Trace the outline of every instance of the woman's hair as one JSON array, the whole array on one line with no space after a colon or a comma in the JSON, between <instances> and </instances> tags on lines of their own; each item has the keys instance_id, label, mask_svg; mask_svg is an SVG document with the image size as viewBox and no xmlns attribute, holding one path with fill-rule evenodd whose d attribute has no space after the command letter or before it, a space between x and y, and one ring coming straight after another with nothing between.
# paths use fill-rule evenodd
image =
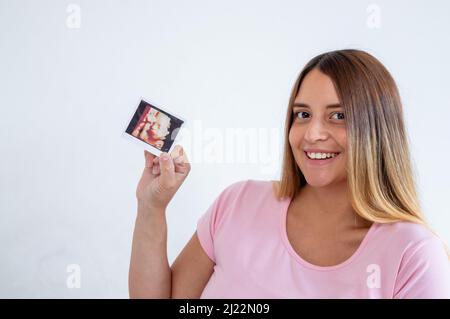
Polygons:
<instances>
[{"instance_id":1,"label":"woman's hair","mask_svg":"<svg viewBox=\"0 0 450 319\"><path fill-rule=\"evenodd\" d=\"M306 185L306 181L294 158L288 138L293 120L293 104L303 79L311 70L316 69L329 76L333 83L346 117L347 143L347 180L352 207L360 217L373 222L386 223L401 221L408 221L426 225L420 206L412 171L408 140L404 122L402 106L398 90L394 80L389 72L375 57L361 50L348 49L328 52L319 55L310 60L300 73L293 87L285 120L285 136L282 175L277 188L276 195L279 199L287 197L291 198L298 194L300 188Z\"/></svg>"}]
</instances>

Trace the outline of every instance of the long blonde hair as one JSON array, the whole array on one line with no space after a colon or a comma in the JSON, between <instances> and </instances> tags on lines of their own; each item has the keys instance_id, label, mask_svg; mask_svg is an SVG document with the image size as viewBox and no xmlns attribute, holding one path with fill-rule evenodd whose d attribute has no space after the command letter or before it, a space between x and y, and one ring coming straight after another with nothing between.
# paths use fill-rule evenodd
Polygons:
<instances>
[{"instance_id":1,"label":"long blonde hair","mask_svg":"<svg viewBox=\"0 0 450 319\"><path fill-rule=\"evenodd\" d=\"M312 69L317 69L331 78L346 116L347 141L347 180L352 207L359 216L371 222L386 223L406 221L427 225L421 210L412 169L408 141L404 123L402 106L398 90L394 80L389 72L375 57L361 50L348 49L328 52L319 55L310 60L300 73L292 89L285 121L285 135L282 173L276 192L277 198L296 197L301 187L306 186L306 181L295 160L288 139L290 129L293 122L293 103L304 78Z\"/></svg>"}]
</instances>

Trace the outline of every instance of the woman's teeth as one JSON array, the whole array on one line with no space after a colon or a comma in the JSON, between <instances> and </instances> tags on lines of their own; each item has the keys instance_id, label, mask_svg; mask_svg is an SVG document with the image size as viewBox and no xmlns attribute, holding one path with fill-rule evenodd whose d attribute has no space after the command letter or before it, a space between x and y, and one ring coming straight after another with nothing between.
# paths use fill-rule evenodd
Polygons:
<instances>
[{"instance_id":1,"label":"woman's teeth","mask_svg":"<svg viewBox=\"0 0 450 319\"><path fill-rule=\"evenodd\" d=\"M333 158L339 154L340 153L312 153L306 152L308 158L313 159L322 159Z\"/></svg>"}]
</instances>

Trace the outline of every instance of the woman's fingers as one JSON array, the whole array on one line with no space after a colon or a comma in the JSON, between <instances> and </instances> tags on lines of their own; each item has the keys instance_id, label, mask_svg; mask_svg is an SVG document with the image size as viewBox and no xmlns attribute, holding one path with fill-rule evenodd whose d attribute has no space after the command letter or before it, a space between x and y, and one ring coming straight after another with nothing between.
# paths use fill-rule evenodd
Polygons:
<instances>
[{"instance_id":1,"label":"woman's fingers","mask_svg":"<svg viewBox=\"0 0 450 319\"><path fill-rule=\"evenodd\" d=\"M183 153L183 149L178 143L173 149L170 154L172 158L176 158L182 155L183 155L184 151Z\"/></svg>"},{"instance_id":2,"label":"woman's fingers","mask_svg":"<svg viewBox=\"0 0 450 319\"><path fill-rule=\"evenodd\" d=\"M154 162L153 161L155 156L146 150L144 150L145 164L146 167L148 168L152 168Z\"/></svg>"},{"instance_id":3,"label":"woman's fingers","mask_svg":"<svg viewBox=\"0 0 450 319\"><path fill-rule=\"evenodd\" d=\"M189 165L188 160L186 154L183 149L180 145L176 145L172 151L171 150L170 156L172 159L175 166L175 172L180 173L186 173L189 169ZM161 161L159 156L156 156L152 155L152 174L157 175L161 174Z\"/></svg>"},{"instance_id":4,"label":"woman's fingers","mask_svg":"<svg viewBox=\"0 0 450 319\"><path fill-rule=\"evenodd\" d=\"M175 166L175 171L178 172L184 172L185 170L180 169L186 166L186 162L184 160L181 156L174 159L173 159ZM156 175L160 174L160 166L159 161L156 161L156 164L154 161L152 168L152 173Z\"/></svg>"},{"instance_id":5,"label":"woman's fingers","mask_svg":"<svg viewBox=\"0 0 450 319\"><path fill-rule=\"evenodd\" d=\"M175 158L174 159L174 163L176 164L180 164L184 163L184 159L183 156L179 156Z\"/></svg>"},{"instance_id":6,"label":"woman's fingers","mask_svg":"<svg viewBox=\"0 0 450 319\"><path fill-rule=\"evenodd\" d=\"M166 190L170 190L177 186L177 181L175 177L175 165L172 157L167 153L163 153L162 155L161 153L159 165L160 169L159 182L161 187Z\"/></svg>"},{"instance_id":7,"label":"woman's fingers","mask_svg":"<svg viewBox=\"0 0 450 319\"><path fill-rule=\"evenodd\" d=\"M180 155L175 160L174 158L175 166L175 171L184 175L187 175L189 172L191 167L188 159L185 151L184 153L182 149Z\"/></svg>"}]
</instances>

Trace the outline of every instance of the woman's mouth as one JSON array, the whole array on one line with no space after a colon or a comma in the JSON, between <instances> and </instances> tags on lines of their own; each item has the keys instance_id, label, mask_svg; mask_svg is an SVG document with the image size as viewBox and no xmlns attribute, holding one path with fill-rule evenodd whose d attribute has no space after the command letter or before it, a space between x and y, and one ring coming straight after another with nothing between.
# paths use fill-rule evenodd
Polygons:
<instances>
[{"instance_id":1,"label":"woman's mouth","mask_svg":"<svg viewBox=\"0 0 450 319\"><path fill-rule=\"evenodd\" d=\"M313 153L302 151L305 155L306 161L309 165L314 166L321 166L329 164L335 161L336 159L340 154L340 152L332 153Z\"/></svg>"}]
</instances>

